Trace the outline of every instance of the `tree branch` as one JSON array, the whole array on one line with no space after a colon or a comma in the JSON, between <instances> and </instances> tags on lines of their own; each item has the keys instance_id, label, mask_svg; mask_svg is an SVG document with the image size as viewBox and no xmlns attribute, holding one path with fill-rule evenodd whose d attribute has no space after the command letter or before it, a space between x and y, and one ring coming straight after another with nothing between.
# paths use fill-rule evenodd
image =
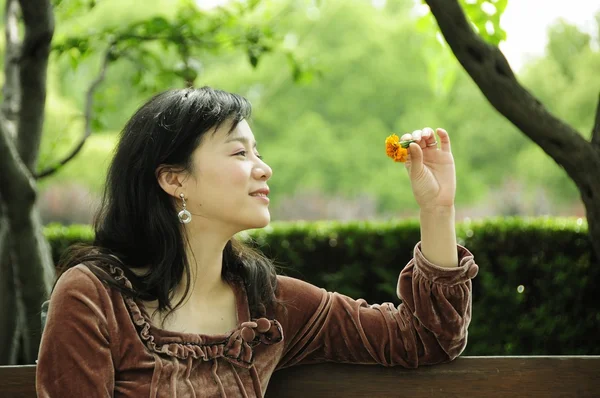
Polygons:
<instances>
[{"instance_id":1,"label":"tree branch","mask_svg":"<svg viewBox=\"0 0 600 398\"><path fill-rule=\"evenodd\" d=\"M0 171L0 192L3 200L10 210L12 204L18 201L29 200L34 201L36 194L33 179L28 169L20 158L13 141L6 130L6 121L3 116L0 116Z\"/></svg>"},{"instance_id":2,"label":"tree branch","mask_svg":"<svg viewBox=\"0 0 600 398\"><path fill-rule=\"evenodd\" d=\"M2 90L4 99L2 106L2 112L6 121L5 130L9 135L12 140L17 136L18 118L21 97L20 93L19 74L20 42L19 43L18 18L19 7L16 0L7 0L5 10L5 33L6 47L4 64L5 78L5 83Z\"/></svg>"},{"instance_id":3,"label":"tree branch","mask_svg":"<svg viewBox=\"0 0 600 398\"><path fill-rule=\"evenodd\" d=\"M25 27L25 31L20 60L20 74L21 106L19 112L18 132L16 146L21 159L27 168L33 173L37 160L43 126L46 94L46 85L47 67L50 50L50 46L54 30L54 20L50 0L19 0Z\"/></svg>"},{"instance_id":4,"label":"tree branch","mask_svg":"<svg viewBox=\"0 0 600 398\"><path fill-rule=\"evenodd\" d=\"M113 47L111 44L105 53L99 73L88 89L86 96L85 115L85 122L84 135L78 144L64 159L40 172L34 176L39 179L52 175L72 159L80 152L91 133L92 127L91 129L94 95L96 90L105 78L107 69L111 59Z\"/></svg>"},{"instance_id":5,"label":"tree branch","mask_svg":"<svg viewBox=\"0 0 600 398\"><path fill-rule=\"evenodd\" d=\"M596 112L595 120L594 125L592 131L591 143L594 148L600 152L600 96L599 94L598 104Z\"/></svg>"},{"instance_id":6,"label":"tree branch","mask_svg":"<svg viewBox=\"0 0 600 398\"><path fill-rule=\"evenodd\" d=\"M437 21L443 35L456 57L492 105L503 115L538 145L562 167L577 184L581 183L581 175L579 171L590 167L589 161L594 159L597 167L600 161L588 142L573 128L548 112L544 106L523 87L519 83L501 51L497 47L483 41L472 28L457 0L425 0Z\"/></svg>"}]
</instances>

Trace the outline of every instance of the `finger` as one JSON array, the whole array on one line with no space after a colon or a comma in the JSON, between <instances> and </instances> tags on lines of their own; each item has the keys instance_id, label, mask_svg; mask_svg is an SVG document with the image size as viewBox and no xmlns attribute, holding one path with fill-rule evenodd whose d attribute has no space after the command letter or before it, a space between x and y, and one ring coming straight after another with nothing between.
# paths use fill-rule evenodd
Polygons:
<instances>
[{"instance_id":1,"label":"finger","mask_svg":"<svg viewBox=\"0 0 600 398\"><path fill-rule=\"evenodd\" d=\"M410 174L411 178L415 176L420 174L423 167L423 152L419 144L415 143L411 143L409 147L410 163Z\"/></svg>"},{"instance_id":2,"label":"finger","mask_svg":"<svg viewBox=\"0 0 600 398\"><path fill-rule=\"evenodd\" d=\"M436 142L436 138L433 129L429 128L430 127L425 127L422 131L422 135L424 143L426 148L430 148L437 149L435 145L432 145Z\"/></svg>"},{"instance_id":3,"label":"finger","mask_svg":"<svg viewBox=\"0 0 600 398\"><path fill-rule=\"evenodd\" d=\"M443 128L439 128L436 130L440 140L441 146L441 150L445 151L446 152L451 152L451 147L449 135L446 130L442 129Z\"/></svg>"},{"instance_id":4,"label":"finger","mask_svg":"<svg viewBox=\"0 0 600 398\"><path fill-rule=\"evenodd\" d=\"M416 130L412 132L412 139L416 141L423 150L426 146L425 140L422 138L423 132L422 130Z\"/></svg>"},{"instance_id":5,"label":"finger","mask_svg":"<svg viewBox=\"0 0 600 398\"><path fill-rule=\"evenodd\" d=\"M407 141L412 139L412 134L408 133L405 134L400 137L400 141Z\"/></svg>"}]
</instances>

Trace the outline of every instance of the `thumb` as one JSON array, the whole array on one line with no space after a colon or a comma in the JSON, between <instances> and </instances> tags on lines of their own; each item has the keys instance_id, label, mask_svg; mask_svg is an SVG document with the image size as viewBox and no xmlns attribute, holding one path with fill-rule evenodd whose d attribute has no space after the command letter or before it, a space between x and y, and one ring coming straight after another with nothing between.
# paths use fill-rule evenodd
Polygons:
<instances>
[{"instance_id":1,"label":"thumb","mask_svg":"<svg viewBox=\"0 0 600 398\"><path fill-rule=\"evenodd\" d=\"M410 167L409 171L410 173L410 177L412 178L420 174L423 168L423 152L419 144L411 143L409 147L410 163Z\"/></svg>"}]
</instances>

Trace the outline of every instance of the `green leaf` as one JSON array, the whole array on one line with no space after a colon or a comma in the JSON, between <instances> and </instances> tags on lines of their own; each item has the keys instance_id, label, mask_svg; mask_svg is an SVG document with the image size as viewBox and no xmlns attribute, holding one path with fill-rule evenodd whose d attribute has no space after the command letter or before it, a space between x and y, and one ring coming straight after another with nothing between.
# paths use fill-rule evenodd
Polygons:
<instances>
[{"instance_id":1,"label":"green leaf","mask_svg":"<svg viewBox=\"0 0 600 398\"><path fill-rule=\"evenodd\" d=\"M78 49L76 48L71 48L68 52L70 64L74 71L77 67L79 63L80 57L80 53Z\"/></svg>"},{"instance_id":2,"label":"green leaf","mask_svg":"<svg viewBox=\"0 0 600 398\"><path fill-rule=\"evenodd\" d=\"M248 52L249 61L251 65L255 68L257 67L259 59L259 56L256 54L257 53L251 50L253 49L249 49Z\"/></svg>"}]
</instances>

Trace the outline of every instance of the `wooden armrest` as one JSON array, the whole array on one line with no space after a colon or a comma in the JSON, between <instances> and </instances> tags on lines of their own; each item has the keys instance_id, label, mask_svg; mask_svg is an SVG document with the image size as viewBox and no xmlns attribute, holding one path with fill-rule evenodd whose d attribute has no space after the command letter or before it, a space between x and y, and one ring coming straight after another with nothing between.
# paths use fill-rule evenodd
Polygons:
<instances>
[{"instance_id":1,"label":"wooden armrest","mask_svg":"<svg viewBox=\"0 0 600 398\"><path fill-rule=\"evenodd\" d=\"M298 366L275 372L272 377L266 394L266 398L326 398L335 397L352 398L365 397L372 398L409 397L413 398L430 397L511 397L515 396L538 397L600 397L600 356L519 356L515 357L461 357L450 363L410 370L398 367L386 368L379 366L336 364L323 364ZM0 397L21 398L35 398L35 365L21 366L0 366Z\"/></svg>"}]
</instances>

